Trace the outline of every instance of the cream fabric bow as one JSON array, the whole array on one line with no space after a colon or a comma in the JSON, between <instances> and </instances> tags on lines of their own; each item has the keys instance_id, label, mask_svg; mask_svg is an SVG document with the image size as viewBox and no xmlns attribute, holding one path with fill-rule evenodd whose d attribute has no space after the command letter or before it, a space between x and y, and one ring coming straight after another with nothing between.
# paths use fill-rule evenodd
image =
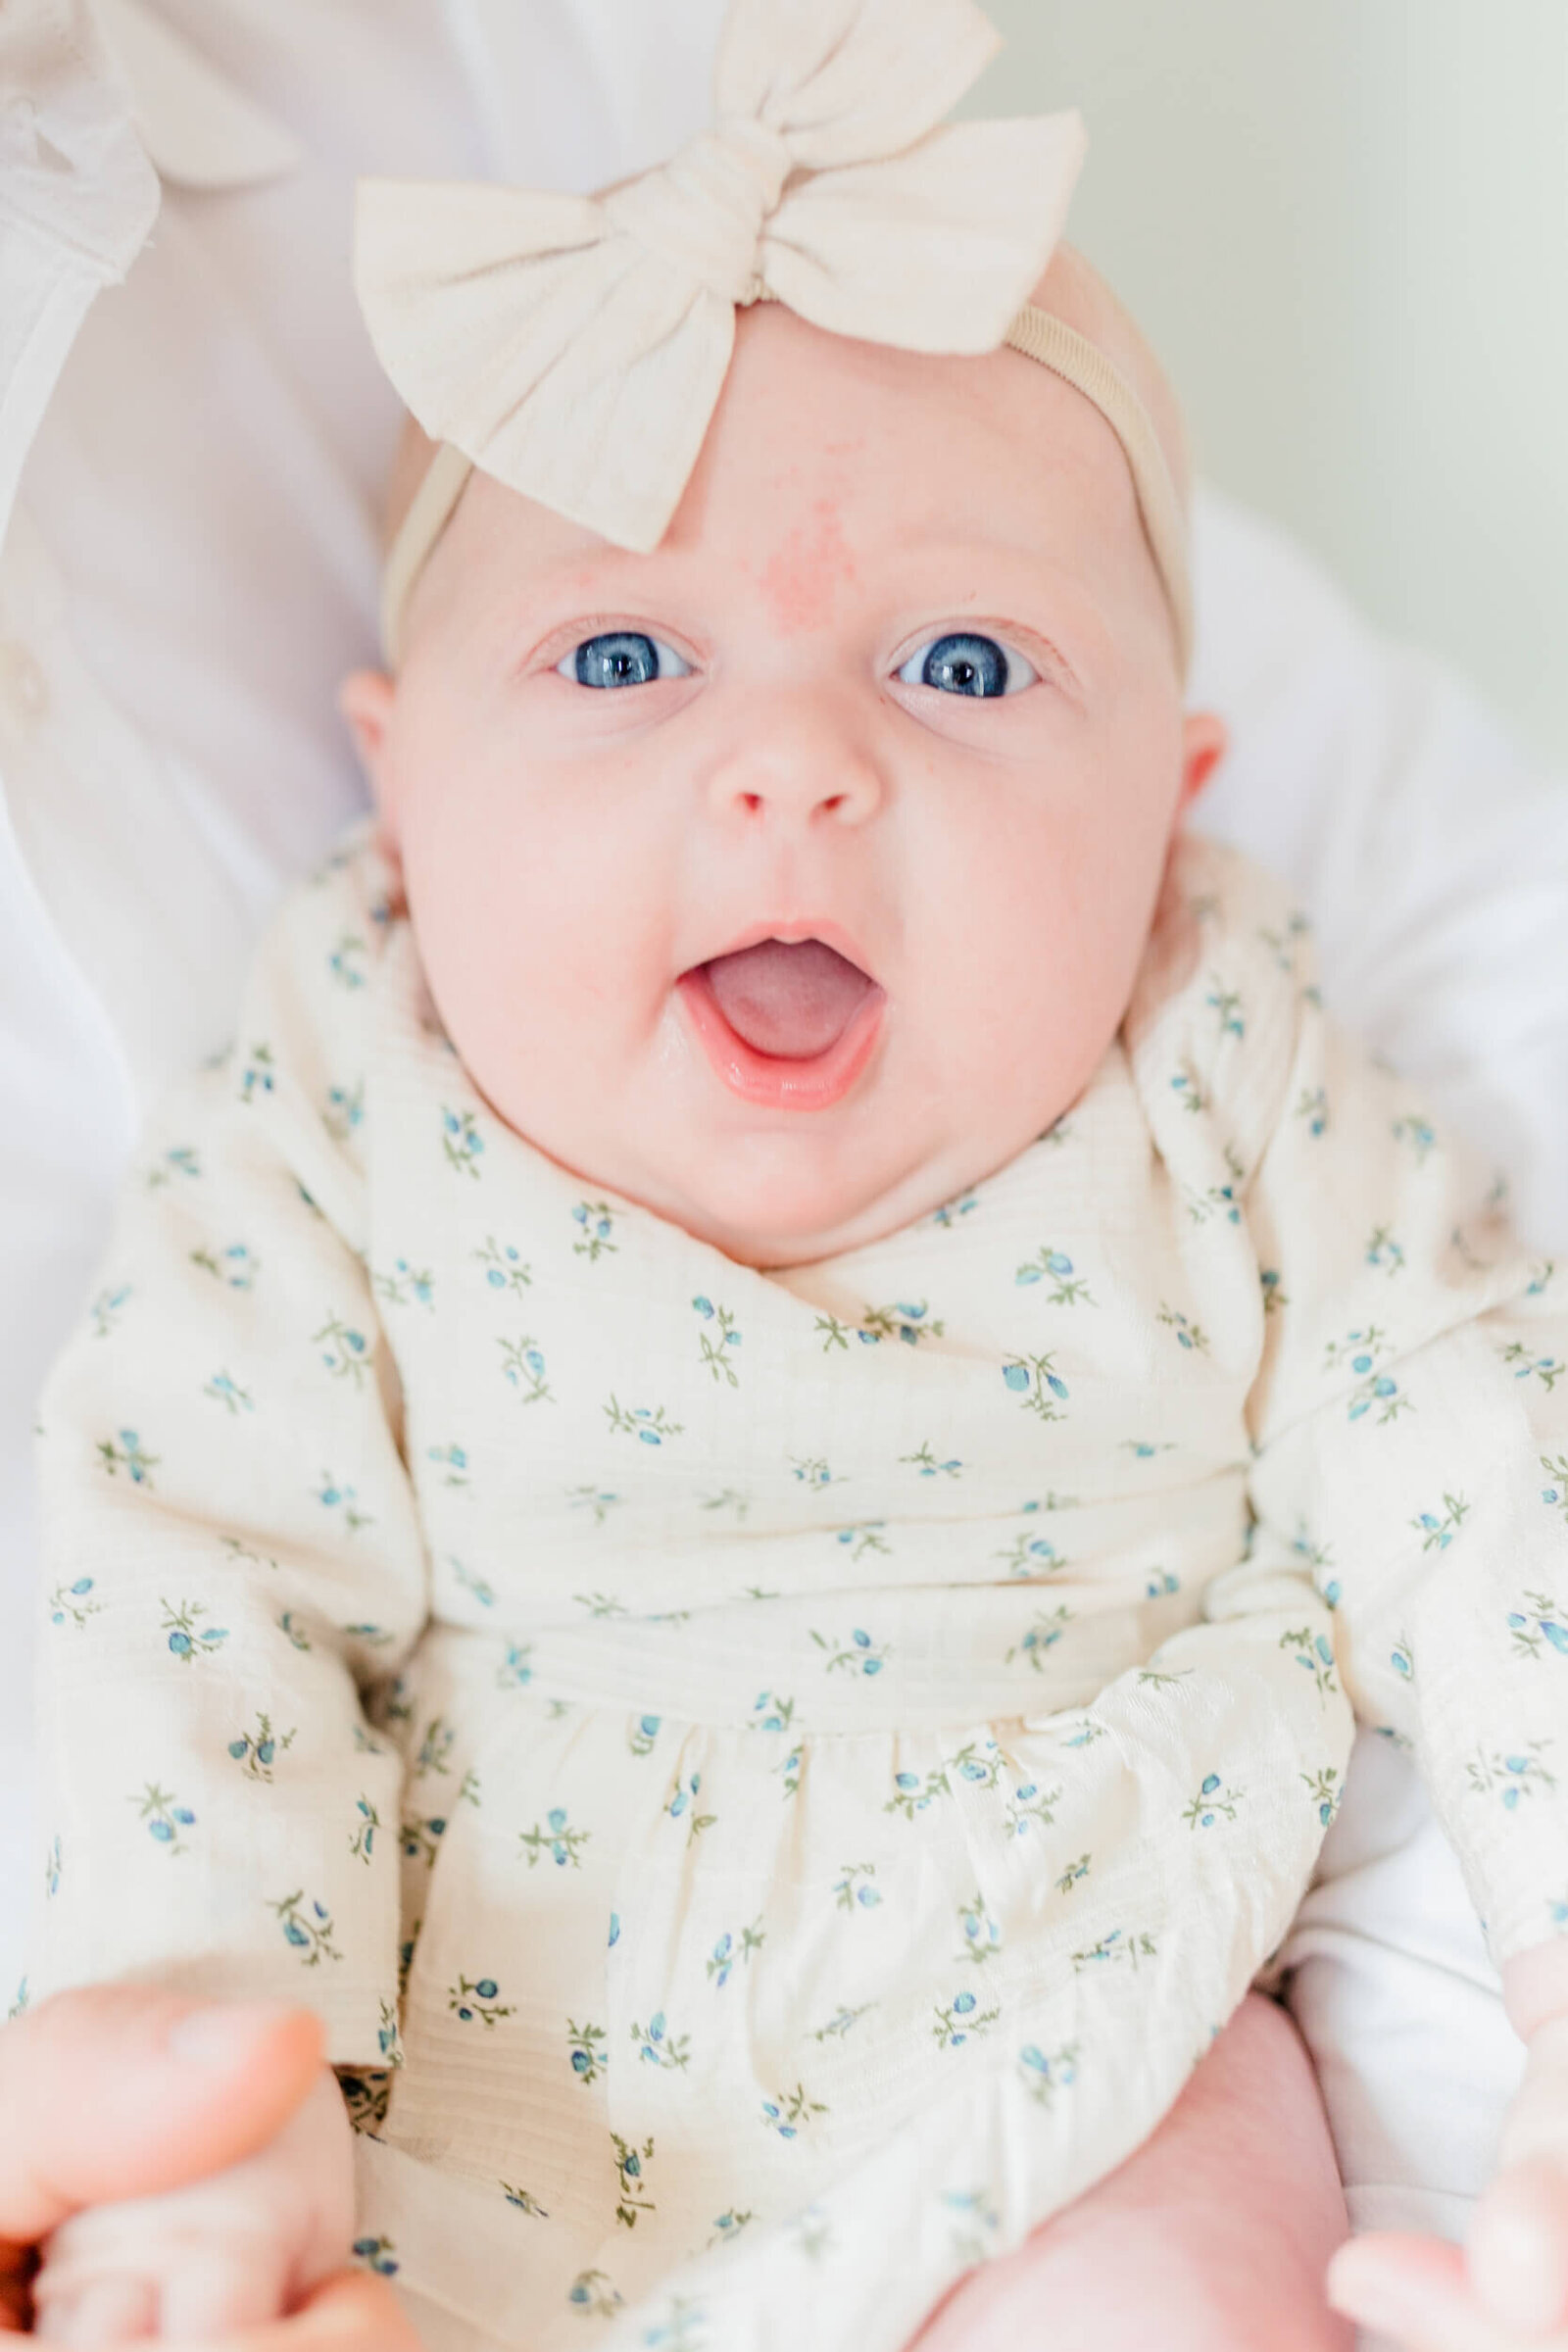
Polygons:
<instances>
[{"instance_id":1,"label":"cream fabric bow","mask_svg":"<svg viewBox=\"0 0 1568 2352\"><path fill-rule=\"evenodd\" d=\"M360 187L355 279L379 361L420 426L490 475L627 548L646 553L662 538L696 462L729 367L736 306L771 296L830 331L920 351L974 354L997 348L1058 240L1087 141L1078 115L936 126L995 53L999 38L973 0L733 0L717 54L714 125L662 166L591 199L491 186L370 181Z\"/></svg>"}]
</instances>

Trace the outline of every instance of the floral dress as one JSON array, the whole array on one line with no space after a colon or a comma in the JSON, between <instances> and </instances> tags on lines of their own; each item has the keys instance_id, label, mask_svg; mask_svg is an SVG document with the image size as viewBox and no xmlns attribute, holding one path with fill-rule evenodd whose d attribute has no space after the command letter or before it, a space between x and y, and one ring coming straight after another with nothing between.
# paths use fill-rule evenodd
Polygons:
<instances>
[{"instance_id":1,"label":"floral dress","mask_svg":"<svg viewBox=\"0 0 1568 2352\"><path fill-rule=\"evenodd\" d=\"M285 906L257 963L233 1053L168 1109L132 1180L90 1315L45 1396L47 1867L29 1993L107 1977L316 2007L359 2130L360 2258L395 2280L432 2352L576 2346L895 2352L963 2268L1010 2245L1147 2138L1285 1933L1335 1807L1355 1714L1416 1751L1499 1958L1568 1928L1568 1389L1559 1278L1513 1248L1497 1208L1396 1082L1369 1067L1323 1020L1303 926L1272 884L1229 852L1180 848L1122 1033L1071 1111L1004 1169L907 1228L818 1265L760 1273L552 1161L496 1119L438 1029L388 873L363 835Z\"/></svg>"}]
</instances>

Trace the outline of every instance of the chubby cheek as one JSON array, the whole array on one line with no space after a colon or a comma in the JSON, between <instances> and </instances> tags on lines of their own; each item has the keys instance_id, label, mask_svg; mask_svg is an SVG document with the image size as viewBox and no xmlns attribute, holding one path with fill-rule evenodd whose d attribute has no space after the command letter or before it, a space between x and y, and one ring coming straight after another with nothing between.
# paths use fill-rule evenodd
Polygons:
<instances>
[{"instance_id":1,"label":"chubby cheek","mask_svg":"<svg viewBox=\"0 0 1568 2352\"><path fill-rule=\"evenodd\" d=\"M1158 765L1134 771L1135 782L1098 765L1075 789L1017 796L966 843L946 844L930 871L942 877L930 930L947 941L939 965L948 978L928 1010L930 1033L942 1041L931 1071L934 1084L964 1100L973 1128L1016 1150L1066 1107L1090 1078L1120 1025L1146 943L1164 866L1175 799L1174 774L1166 791Z\"/></svg>"},{"instance_id":2,"label":"chubby cheek","mask_svg":"<svg viewBox=\"0 0 1568 2352\"><path fill-rule=\"evenodd\" d=\"M447 1033L475 1080L509 1123L557 1149L584 1106L599 1104L659 1016L658 941L649 936L649 870L590 821L577 821L569 794L549 777L524 776L509 763L475 760L421 776L419 787L406 796L400 832L405 886L429 985Z\"/></svg>"}]
</instances>

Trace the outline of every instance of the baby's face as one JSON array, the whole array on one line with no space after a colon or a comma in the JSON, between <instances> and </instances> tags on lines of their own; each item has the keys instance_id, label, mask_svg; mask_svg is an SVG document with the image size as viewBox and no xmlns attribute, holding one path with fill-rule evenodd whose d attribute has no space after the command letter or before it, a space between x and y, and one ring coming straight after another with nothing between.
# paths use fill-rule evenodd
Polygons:
<instances>
[{"instance_id":1,"label":"baby's face","mask_svg":"<svg viewBox=\"0 0 1568 2352\"><path fill-rule=\"evenodd\" d=\"M471 1076L505 1121L586 1181L630 1197L754 1265L803 1263L872 1239L930 1210L1009 1160L1070 1104L1103 1054L1125 1009L1179 809L1218 753L1217 722L1184 718L1170 626L1119 444L1087 401L1027 358L930 359L832 337L768 305L741 315L733 367L695 474L662 544L637 557L475 475L414 596L398 680L352 679L344 701L367 758L437 1008Z\"/></svg>"}]
</instances>

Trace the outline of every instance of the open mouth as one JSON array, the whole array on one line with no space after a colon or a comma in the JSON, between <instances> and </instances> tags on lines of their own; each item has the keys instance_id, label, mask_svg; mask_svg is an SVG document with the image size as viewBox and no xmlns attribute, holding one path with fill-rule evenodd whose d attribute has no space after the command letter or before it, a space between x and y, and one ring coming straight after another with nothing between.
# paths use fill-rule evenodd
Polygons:
<instances>
[{"instance_id":1,"label":"open mouth","mask_svg":"<svg viewBox=\"0 0 1568 2352\"><path fill-rule=\"evenodd\" d=\"M885 992L861 967L817 937L789 942L769 937L691 968L676 986L715 1073L732 1091L751 1102L799 1108L823 1108L843 1098L866 1064L880 1030Z\"/></svg>"}]
</instances>

